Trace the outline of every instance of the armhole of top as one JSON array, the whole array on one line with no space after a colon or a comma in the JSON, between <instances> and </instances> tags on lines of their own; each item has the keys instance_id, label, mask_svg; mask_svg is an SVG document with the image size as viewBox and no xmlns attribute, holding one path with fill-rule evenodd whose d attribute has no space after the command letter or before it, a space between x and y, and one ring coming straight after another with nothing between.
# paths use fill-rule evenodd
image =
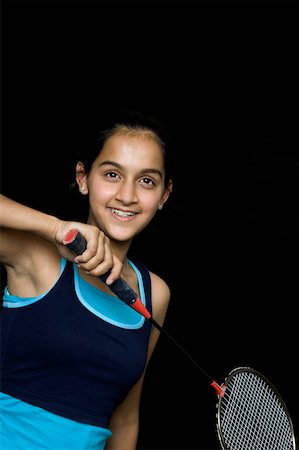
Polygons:
<instances>
[{"instance_id":1,"label":"armhole of top","mask_svg":"<svg viewBox=\"0 0 299 450\"><path fill-rule=\"evenodd\" d=\"M7 286L6 286L4 290L3 301L3 307L13 308L22 307L32 304L44 298L53 288L56 285L60 278L65 268L67 260L63 257L61 258L60 267L60 273L53 286L45 292L39 296L33 297L20 297L12 295L9 292Z\"/></svg>"}]
</instances>

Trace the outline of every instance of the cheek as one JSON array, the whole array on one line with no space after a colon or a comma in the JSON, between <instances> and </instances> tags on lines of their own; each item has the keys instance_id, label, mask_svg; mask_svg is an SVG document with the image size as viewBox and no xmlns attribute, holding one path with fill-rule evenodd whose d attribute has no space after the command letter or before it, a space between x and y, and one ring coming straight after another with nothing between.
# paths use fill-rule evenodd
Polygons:
<instances>
[{"instance_id":1,"label":"cheek","mask_svg":"<svg viewBox=\"0 0 299 450\"><path fill-rule=\"evenodd\" d=\"M143 199L143 208L150 213L154 212L157 210L161 197L161 195L145 195Z\"/></svg>"},{"instance_id":2,"label":"cheek","mask_svg":"<svg viewBox=\"0 0 299 450\"><path fill-rule=\"evenodd\" d=\"M104 187L103 183L97 182L96 183L94 180L89 182L88 186L89 192L89 199L90 203L103 204L105 204L111 197L114 193L113 186L109 186L105 185Z\"/></svg>"}]
</instances>

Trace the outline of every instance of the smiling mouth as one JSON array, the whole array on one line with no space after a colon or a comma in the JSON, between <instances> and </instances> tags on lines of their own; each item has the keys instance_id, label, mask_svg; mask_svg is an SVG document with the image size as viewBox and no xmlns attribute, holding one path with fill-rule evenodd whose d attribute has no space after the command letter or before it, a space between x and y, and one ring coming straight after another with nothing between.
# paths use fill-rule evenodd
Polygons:
<instances>
[{"instance_id":1,"label":"smiling mouth","mask_svg":"<svg viewBox=\"0 0 299 450\"><path fill-rule=\"evenodd\" d=\"M112 213L120 217L130 217L135 215L137 213L127 211L127 212L112 208L111 209Z\"/></svg>"}]
</instances>

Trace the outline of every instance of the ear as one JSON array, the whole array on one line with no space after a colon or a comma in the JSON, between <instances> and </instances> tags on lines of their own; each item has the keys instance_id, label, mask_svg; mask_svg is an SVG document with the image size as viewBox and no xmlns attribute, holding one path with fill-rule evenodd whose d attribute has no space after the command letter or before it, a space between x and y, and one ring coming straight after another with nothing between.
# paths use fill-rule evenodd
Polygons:
<instances>
[{"instance_id":1,"label":"ear","mask_svg":"<svg viewBox=\"0 0 299 450\"><path fill-rule=\"evenodd\" d=\"M84 165L80 160L76 165L76 181L79 189L81 193L84 193L84 189L87 190L87 174L85 170ZM82 190L83 188L83 192Z\"/></svg>"},{"instance_id":2,"label":"ear","mask_svg":"<svg viewBox=\"0 0 299 450\"><path fill-rule=\"evenodd\" d=\"M168 183L167 187L164 192L159 203L159 209L162 209L163 206L168 199L173 189L173 183L171 179Z\"/></svg>"}]
</instances>

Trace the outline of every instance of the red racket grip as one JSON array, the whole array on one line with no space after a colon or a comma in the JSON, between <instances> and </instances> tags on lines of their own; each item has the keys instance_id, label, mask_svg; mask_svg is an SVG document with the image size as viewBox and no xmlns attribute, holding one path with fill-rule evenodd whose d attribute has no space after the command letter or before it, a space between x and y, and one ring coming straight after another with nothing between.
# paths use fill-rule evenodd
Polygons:
<instances>
[{"instance_id":1,"label":"red racket grip","mask_svg":"<svg viewBox=\"0 0 299 450\"><path fill-rule=\"evenodd\" d=\"M107 285L114 294L122 301L128 305L142 315L147 319L151 318L150 312L146 309L141 300L135 291L130 287L126 281L120 277L110 285ZM80 234L78 230L72 228L66 235L62 243L67 247L76 255L82 254L85 250L87 245L84 237ZM107 272L99 277L101 281L105 282L110 272Z\"/></svg>"}]
</instances>

